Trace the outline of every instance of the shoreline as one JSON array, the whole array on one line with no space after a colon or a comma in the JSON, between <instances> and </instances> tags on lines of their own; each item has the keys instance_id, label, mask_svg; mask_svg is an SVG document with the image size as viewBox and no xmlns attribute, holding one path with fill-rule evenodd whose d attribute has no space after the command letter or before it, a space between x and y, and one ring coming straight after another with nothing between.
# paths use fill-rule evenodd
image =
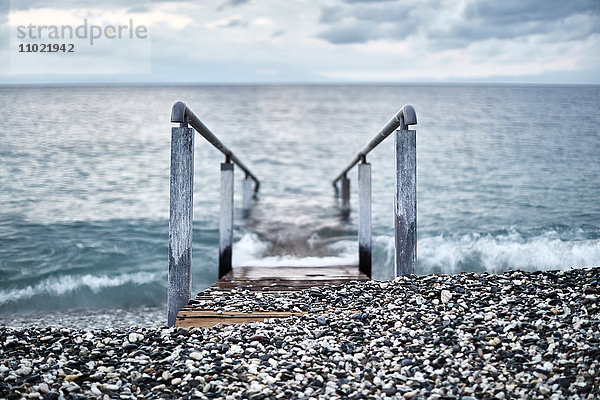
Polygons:
<instances>
[{"instance_id":1,"label":"shoreline","mask_svg":"<svg viewBox=\"0 0 600 400\"><path fill-rule=\"evenodd\" d=\"M11 316L5 315L0 317L0 329L5 328L23 329L34 328L44 328L49 326L58 327L67 327L80 330L125 329L135 326L149 328L159 328L166 325L166 305L153 307L146 306L140 307L109 309L80 309L58 312L36 312Z\"/></svg>"},{"instance_id":2,"label":"shoreline","mask_svg":"<svg viewBox=\"0 0 600 400\"><path fill-rule=\"evenodd\" d=\"M401 277L391 282L353 282L346 285L307 289L273 304L267 294L241 291L221 304L224 310L245 299L242 306L248 309L306 309L307 315L262 323L210 328L120 328L86 330L61 327L0 328L0 397L11 398L193 398L253 399L278 398L470 399L477 398L597 398L600 394L600 267L559 271L509 271L498 275L470 273Z\"/></svg>"}]
</instances>

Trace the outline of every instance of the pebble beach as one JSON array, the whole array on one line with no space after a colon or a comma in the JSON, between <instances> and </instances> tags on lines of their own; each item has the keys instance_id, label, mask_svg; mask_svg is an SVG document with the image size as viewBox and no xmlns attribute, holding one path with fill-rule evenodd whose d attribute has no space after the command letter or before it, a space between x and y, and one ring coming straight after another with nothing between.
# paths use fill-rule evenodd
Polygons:
<instances>
[{"instance_id":1,"label":"pebble beach","mask_svg":"<svg viewBox=\"0 0 600 400\"><path fill-rule=\"evenodd\" d=\"M304 315L258 323L210 328L168 328L154 325L93 328L93 324L52 326L41 324L0 324L0 399L82 399L193 398L204 399L516 399L595 399L600 397L600 267L562 271L527 272L509 271L501 274L473 273L400 277L391 282L352 282L345 285L314 288L277 297L264 293L253 293L240 289L218 300L220 309L303 311Z\"/></svg>"}]
</instances>

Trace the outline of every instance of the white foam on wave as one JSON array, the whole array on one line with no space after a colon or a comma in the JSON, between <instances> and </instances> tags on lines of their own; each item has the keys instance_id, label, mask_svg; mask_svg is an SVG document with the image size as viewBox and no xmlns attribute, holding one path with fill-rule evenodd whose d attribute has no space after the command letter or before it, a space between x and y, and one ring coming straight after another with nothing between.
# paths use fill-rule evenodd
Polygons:
<instances>
[{"instance_id":1,"label":"white foam on wave","mask_svg":"<svg viewBox=\"0 0 600 400\"><path fill-rule=\"evenodd\" d=\"M164 280L164 274L148 272L137 272L135 273L126 273L112 276L108 275L94 275L90 274L82 275L66 275L47 278L32 286L31 285L21 288L17 288L6 290L0 290L0 305L8 303L32 298L41 295L59 296L83 289L88 289L95 293L99 293L104 289L122 286L128 284L140 285Z\"/></svg>"},{"instance_id":2,"label":"white foam on wave","mask_svg":"<svg viewBox=\"0 0 600 400\"><path fill-rule=\"evenodd\" d=\"M324 266L347 265L357 265L357 244L351 241L338 241L328 246L332 253L340 255L323 257L307 257L283 256L265 256L265 254L271 247L270 243L263 241L254 233L248 233L243 235L239 241L234 243L233 248L233 257L232 262L234 266L262 266L266 267L299 266Z\"/></svg>"},{"instance_id":3,"label":"white foam on wave","mask_svg":"<svg viewBox=\"0 0 600 400\"><path fill-rule=\"evenodd\" d=\"M239 241L233 243L232 256L232 265L243 265L249 260L260 258L271 248L271 243L261 240L255 233L244 233Z\"/></svg>"},{"instance_id":4,"label":"white foam on wave","mask_svg":"<svg viewBox=\"0 0 600 400\"><path fill-rule=\"evenodd\" d=\"M557 232L551 230L537 236L527 237L515 230L503 235L475 234L448 236L419 237L417 252L417 273L424 274L439 272L450 274L457 273L463 270L499 273L508 270L520 269L529 271L578 268L600 266L600 240L595 239L562 240ZM380 280L394 279L393 267L395 252L393 236L373 236L373 278Z\"/></svg>"},{"instance_id":5,"label":"white foam on wave","mask_svg":"<svg viewBox=\"0 0 600 400\"><path fill-rule=\"evenodd\" d=\"M435 236L422 238L418 243L418 261L420 269L419 273L427 273L440 271L446 273L458 273L461 269L480 270L496 273L511 269L536 270L565 269L598 266L600 262L600 240L585 239L579 240L561 240L556 232L550 231L538 236L526 237L515 230L507 234L494 236L490 235L471 234L454 237Z\"/></svg>"},{"instance_id":6,"label":"white foam on wave","mask_svg":"<svg viewBox=\"0 0 600 400\"><path fill-rule=\"evenodd\" d=\"M519 269L532 271L537 270L564 269L600 266L600 240L594 239L562 240L557 232L550 230L536 236L527 236L514 230L502 235L480 234L476 233L463 235L420 237L418 243L418 274L425 274L439 272L451 274L465 270L498 273L508 270ZM358 257L357 241L342 240L327 246L335 256L319 257L265 256L270 247L269 243L262 241L254 234L245 234L240 241L234 244L233 257L233 265L238 266L250 265L275 267L282 266L316 266L339 265L357 265ZM380 280L394 279L394 236L379 235L373 237L373 278Z\"/></svg>"}]
</instances>

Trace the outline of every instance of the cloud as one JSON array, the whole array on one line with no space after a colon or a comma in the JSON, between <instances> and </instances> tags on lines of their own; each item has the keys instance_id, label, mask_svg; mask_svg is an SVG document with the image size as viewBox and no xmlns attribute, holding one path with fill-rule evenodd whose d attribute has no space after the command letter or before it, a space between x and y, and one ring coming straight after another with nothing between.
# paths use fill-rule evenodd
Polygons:
<instances>
[{"instance_id":1,"label":"cloud","mask_svg":"<svg viewBox=\"0 0 600 400\"><path fill-rule=\"evenodd\" d=\"M188 3L193 3L189 0L130 0L126 1L120 0L104 0L101 2L83 2L80 0L54 0L50 2L46 0L13 0L12 2L8 1L6 2L10 4L12 10L26 10L40 8L57 8L61 9L93 7L94 8L103 8L124 7L135 8L140 7L147 8L153 3L177 3L181 4Z\"/></svg>"},{"instance_id":2,"label":"cloud","mask_svg":"<svg viewBox=\"0 0 600 400\"><path fill-rule=\"evenodd\" d=\"M327 6L322 8L319 22L327 27L318 33L318 37L334 44L364 43L372 40L385 39L402 40L413 34L419 29L417 24L423 15L417 12L419 7L424 10L430 9L431 1L418 2L416 6L410 3L393 1L347 1L334 6Z\"/></svg>"},{"instance_id":3,"label":"cloud","mask_svg":"<svg viewBox=\"0 0 600 400\"><path fill-rule=\"evenodd\" d=\"M326 31L319 34L319 37L333 44L341 44L362 43L370 41L376 36L370 31L368 27L355 26L348 24L346 25L333 27Z\"/></svg>"},{"instance_id":4,"label":"cloud","mask_svg":"<svg viewBox=\"0 0 600 400\"><path fill-rule=\"evenodd\" d=\"M486 1L471 2L465 7L461 23L450 25L446 28L439 28L429 32L429 37L449 47L462 47L474 42L492 39L513 39L535 35L547 35L558 40L582 40L595 33L600 33L600 1L578 1L568 2L560 1L534 0L527 1L511 0L496 1L484 0Z\"/></svg>"},{"instance_id":5,"label":"cloud","mask_svg":"<svg viewBox=\"0 0 600 400\"><path fill-rule=\"evenodd\" d=\"M217 10L220 11L221 11L229 7L235 7L240 6L249 2L249 0L227 0L227 1L220 5Z\"/></svg>"},{"instance_id":6,"label":"cloud","mask_svg":"<svg viewBox=\"0 0 600 400\"><path fill-rule=\"evenodd\" d=\"M207 23L205 26L210 29L224 28L246 27L247 24L239 14L234 16L228 17L224 19L219 20Z\"/></svg>"},{"instance_id":7,"label":"cloud","mask_svg":"<svg viewBox=\"0 0 600 400\"><path fill-rule=\"evenodd\" d=\"M397 81L462 80L476 79L488 81L502 79L525 82L544 76L547 82L561 82L561 75L571 82L598 82L600 43L600 1L482 0L311 0L282 1L278 0L208 0L200 2L188 0L107 0L95 3L78 0L14 0L10 26L1 6L10 2L0 0L0 28L7 33L0 37L0 81L28 81L16 76L2 74L2 55L8 61L8 52L2 53L2 41L6 42L19 15L33 16L37 10L46 10L49 24L73 17L73 23L81 23L82 13L91 13L93 18L109 23L134 16L136 22L147 24L151 27L152 75L135 79L154 81L233 82ZM48 81L65 79L48 73ZM109 52L110 47L96 49ZM123 56L127 57L127 48L123 48Z\"/></svg>"},{"instance_id":8,"label":"cloud","mask_svg":"<svg viewBox=\"0 0 600 400\"><path fill-rule=\"evenodd\" d=\"M446 80L461 79L493 79L497 77L515 78L541 76L550 72L589 71L598 69L600 62L591 55L600 52L600 2L583 0L570 2L539 0L426 0L422 2L339 0L334 3L329 2L320 8L319 23L320 29L315 36L336 49L362 53L366 55L349 68L332 68L320 71L322 75L332 79L368 81L373 80L438 79ZM369 62L374 59L379 60L379 67Z\"/></svg>"},{"instance_id":9,"label":"cloud","mask_svg":"<svg viewBox=\"0 0 600 400\"><path fill-rule=\"evenodd\" d=\"M600 32L600 3L596 0L582 0L574 2L538 0L527 1L517 0L472 0L460 1L428 0L420 2L347 0L334 6L325 6L321 8L320 22L324 27L316 36L332 44L365 43L371 41L382 40L400 41L410 38L421 38L423 43L432 49L464 48L473 43L490 39L512 39L535 35L547 35L565 40L581 40Z\"/></svg>"}]
</instances>

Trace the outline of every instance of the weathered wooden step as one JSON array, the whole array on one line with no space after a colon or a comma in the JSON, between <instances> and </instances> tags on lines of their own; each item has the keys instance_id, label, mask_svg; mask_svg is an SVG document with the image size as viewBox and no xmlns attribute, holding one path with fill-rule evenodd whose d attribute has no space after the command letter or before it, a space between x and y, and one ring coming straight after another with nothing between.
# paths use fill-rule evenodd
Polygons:
<instances>
[{"instance_id":1,"label":"weathered wooden step","mask_svg":"<svg viewBox=\"0 0 600 400\"><path fill-rule=\"evenodd\" d=\"M178 313L175 326L180 327L213 327L218 324L226 325L247 323L256 321L262 322L270 318L286 318L291 316L305 314L305 312L279 311L257 311L249 312L242 310L234 310L222 311L217 309L217 299L228 296L228 292L237 288L243 288L254 292L258 291L269 292L270 295L287 294L291 292L321 286L337 285L356 280L370 280L367 276L360 272L356 266L340 265L342 266L319 266L315 267L295 266L268 267L260 266L249 266L235 267L208 289L200 294ZM212 301L215 303L215 308L205 306ZM201 308L198 304L202 304Z\"/></svg>"}]
</instances>

